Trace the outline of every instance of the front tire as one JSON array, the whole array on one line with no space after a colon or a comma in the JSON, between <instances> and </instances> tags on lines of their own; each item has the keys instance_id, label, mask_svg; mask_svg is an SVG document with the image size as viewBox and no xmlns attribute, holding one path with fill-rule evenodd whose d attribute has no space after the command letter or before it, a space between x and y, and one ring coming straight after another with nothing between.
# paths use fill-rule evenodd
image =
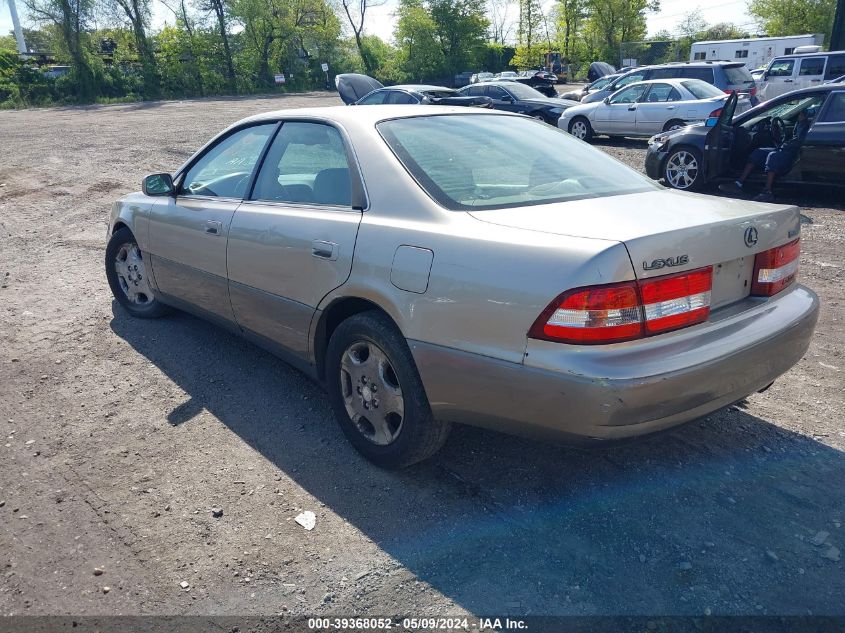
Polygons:
<instances>
[{"instance_id":1,"label":"front tire","mask_svg":"<svg viewBox=\"0 0 845 633\"><path fill-rule=\"evenodd\" d=\"M115 299L130 315L140 318L156 318L166 314L171 310L157 298L150 282L148 263L140 249L131 231L124 227L114 232L107 245L105 256L106 277Z\"/></svg>"},{"instance_id":2,"label":"front tire","mask_svg":"<svg viewBox=\"0 0 845 633\"><path fill-rule=\"evenodd\" d=\"M663 175L666 184L672 188L686 191L690 191L699 189L703 180L702 170L703 166L701 154L697 149L690 147L679 147L670 152L664 164Z\"/></svg>"},{"instance_id":3,"label":"front tire","mask_svg":"<svg viewBox=\"0 0 845 633\"><path fill-rule=\"evenodd\" d=\"M576 117L570 122L568 130L570 134L586 142L590 142L594 135L594 133L589 120L581 116Z\"/></svg>"},{"instance_id":4,"label":"front tire","mask_svg":"<svg viewBox=\"0 0 845 633\"><path fill-rule=\"evenodd\" d=\"M404 337L390 320L379 311L367 311L352 316L341 323L331 336L326 354L326 381L330 402L344 435L361 454L376 465L386 468L402 468L423 460L437 452L445 442L452 424L434 418L414 361Z\"/></svg>"}]
</instances>

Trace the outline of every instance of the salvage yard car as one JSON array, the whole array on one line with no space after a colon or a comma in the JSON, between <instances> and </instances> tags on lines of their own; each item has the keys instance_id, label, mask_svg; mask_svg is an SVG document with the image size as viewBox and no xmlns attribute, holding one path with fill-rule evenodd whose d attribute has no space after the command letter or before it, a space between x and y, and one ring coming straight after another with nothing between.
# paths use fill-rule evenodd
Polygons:
<instances>
[{"instance_id":1,"label":"salvage yard car","mask_svg":"<svg viewBox=\"0 0 845 633\"><path fill-rule=\"evenodd\" d=\"M492 101L491 106L494 109L524 114L555 126L563 111L572 106L578 105L578 102L559 98L549 98L535 89L521 83L502 80L483 82L464 87L459 91L462 96L479 98L486 97Z\"/></svg>"},{"instance_id":2,"label":"salvage yard car","mask_svg":"<svg viewBox=\"0 0 845 633\"><path fill-rule=\"evenodd\" d=\"M700 80L690 79L669 79L638 82L627 86L602 101L577 105L565 110L558 122L558 126L581 140L590 141L596 133L612 136L641 136L649 137L660 131L671 131L704 121L718 115L729 96L710 84ZM747 98L743 98L739 103L745 111L751 107Z\"/></svg>"},{"instance_id":3,"label":"salvage yard car","mask_svg":"<svg viewBox=\"0 0 845 633\"><path fill-rule=\"evenodd\" d=\"M842 186L845 180L845 85L832 83L796 91L777 97L739 115L733 116L737 97L732 94L718 118L711 119L712 126L699 125L657 135L650 139L645 162L646 173L653 179L663 179L668 186L683 190L701 189L709 183L734 179L739 175L754 150L761 147L774 147L791 137L801 111L817 113L789 171L778 179L780 184Z\"/></svg>"},{"instance_id":4,"label":"salvage yard car","mask_svg":"<svg viewBox=\"0 0 845 633\"><path fill-rule=\"evenodd\" d=\"M407 105L282 110L247 118L223 131L174 172L146 176L142 190L114 203L109 224L104 270L116 301L133 317L159 317L175 306L220 324L271 350L323 384L345 437L367 458L384 467L402 467L430 456L442 446L453 423L472 424L511 432L597 441L637 436L665 429L724 407L768 386L805 354L816 322L819 301L813 292L796 282L800 224L798 209L670 191L564 132L524 116L479 109Z\"/></svg>"}]
</instances>

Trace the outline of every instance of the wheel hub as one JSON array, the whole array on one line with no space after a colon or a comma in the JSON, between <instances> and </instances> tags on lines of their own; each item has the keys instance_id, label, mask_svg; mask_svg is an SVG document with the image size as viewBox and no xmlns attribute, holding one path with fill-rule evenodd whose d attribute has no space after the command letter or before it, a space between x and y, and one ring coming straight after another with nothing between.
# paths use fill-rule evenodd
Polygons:
<instances>
[{"instance_id":1,"label":"wheel hub","mask_svg":"<svg viewBox=\"0 0 845 633\"><path fill-rule=\"evenodd\" d=\"M154 294L149 282L141 252L137 244L128 243L122 245L117 251L114 264L119 284L128 300L133 304L144 305L151 303L154 299Z\"/></svg>"},{"instance_id":2,"label":"wheel hub","mask_svg":"<svg viewBox=\"0 0 845 633\"><path fill-rule=\"evenodd\" d=\"M400 432L404 417L404 398L395 372L384 351L370 341L361 341L350 345L344 353L341 362L340 374L341 386L346 412L360 433L371 442L380 445L387 445L394 441Z\"/></svg>"}]
</instances>

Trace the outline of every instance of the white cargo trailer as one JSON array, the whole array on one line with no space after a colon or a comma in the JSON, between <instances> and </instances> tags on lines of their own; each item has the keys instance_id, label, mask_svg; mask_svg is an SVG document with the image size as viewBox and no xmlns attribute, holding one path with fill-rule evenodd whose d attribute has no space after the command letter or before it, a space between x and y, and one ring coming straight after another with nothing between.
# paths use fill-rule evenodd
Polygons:
<instances>
[{"instance_id":1,"label":"white cargo trailer","mask_svg":"<svg viewBox=\"0 0 845 633\"><path fill-rule=\"evenodd\" d=\"M798 47L816 46L821 47L823 44L824 34L805 34L792 36L776 37L763 37L739 39L695 42L691 46L690 61L711 61L716 60L744 62L749 69L754 69L767 65L775 56L788 55L794 53Z\"/></svg>"}]
</instances>

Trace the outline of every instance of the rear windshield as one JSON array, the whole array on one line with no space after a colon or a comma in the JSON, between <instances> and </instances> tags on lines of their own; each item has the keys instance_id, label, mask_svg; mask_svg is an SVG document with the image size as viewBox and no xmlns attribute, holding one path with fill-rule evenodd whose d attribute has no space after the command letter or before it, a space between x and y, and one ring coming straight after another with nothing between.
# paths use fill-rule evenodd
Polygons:
<instances>
[{"instance_id":1,"label":"rear windshield","mask_svg":"<svg viewBox=\"0 0 845 633\"><path fill-rule=\"evenodd\" d=\"M723 68L729 85L743 85L754 84L754 80L749 71L745 66L727 66Z\"/></svg>"},{"instance_id":2,"label":"rear windshield","mask_svg":"<svg viewBox=\"0 0 845 633\"><path fill-rule=\"evenodd\" d=\"M714 86L713 85L700 80L693 79L691 80L682 81L682 85L698 99L705 99L725 95L725 93Z\"/></svg>"},{"instance_id":3,"label":"rear windshield","mask_svg":"<svg viewBox=\"0 0 845 633\"><path fill-rule=\"evenodd\" d=\"M423 189L442 206L451 210L497 209L624 194L659 189L653 182L607 155L555 127L526 118L496 115L456 114L396 119L380 123L377 128L394 153Z\"/></svg>"}]
</instances>

